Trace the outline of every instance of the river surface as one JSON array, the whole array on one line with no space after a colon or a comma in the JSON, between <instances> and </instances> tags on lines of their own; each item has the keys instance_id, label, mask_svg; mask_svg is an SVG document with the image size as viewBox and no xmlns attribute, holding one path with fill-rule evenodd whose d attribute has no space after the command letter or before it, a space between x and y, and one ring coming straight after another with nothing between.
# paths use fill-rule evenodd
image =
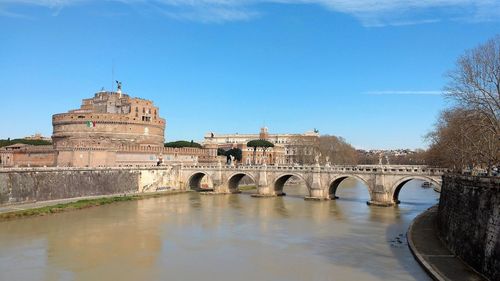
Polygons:
<instances>
[{"instance_id":1,"label":"river surface","mask_svg":"<svg viewBox=\"0 0 500 281\"><path fill-rule=\"evenodd\" d=\"M422 189L420 181L412 181L405 185L400 193L401 204L397 207L384 208L365 205L369 196L366 187L356 181L345 180L337 191L338 201L304 201L305 188L286 186L284 190L288 196L275 198L252 198L246 193L235 195L202 195L197 193L181 194L131 202L127 202L42 217L15 220L0 223L0 280L217 280L221 281L274 280L430 280L414 259L407 247L405 235L409 224L414 217L437 202L438 194L431 189Z\"/></svg>"}]
</instances>

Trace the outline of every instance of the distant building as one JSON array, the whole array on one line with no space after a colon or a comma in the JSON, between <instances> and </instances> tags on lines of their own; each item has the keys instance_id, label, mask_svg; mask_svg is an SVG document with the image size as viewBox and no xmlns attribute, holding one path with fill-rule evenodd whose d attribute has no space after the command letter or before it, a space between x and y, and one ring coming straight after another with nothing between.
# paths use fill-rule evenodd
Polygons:
<instances>
[{"instance_id":1,"label":"distant building","mask_svg":"<svg viewBox=\"0 0 500 281\"><path fill-rule=\"evenodd\" d=\"M102 91L95 94L93 98L84 99L80 108L52 116L53 132L52 136L53 146L14 145L0 148L0 166L8 167L17 166L57 166L80 167L119 166L153 165L180 162L184 163L213 162L216 158L216 148L207 149L191 148L164 148L164 137L166 122L159 114L159 108L154 105L152 101L138 98L133 98L121 92L121 83L117 92L110 92Z\"/></svg>"},{"instance_id":2,"label":"distant building","mask_svg":"<svg viewBox=\"0 0 500 281\"><path fill-rule=\"evenodd\" d=\"M255 160L256 164L263 164L264 162L268 164L312 164L319 148L319 133L314 131L306 132L302 134L270 134L267 127L262 127L259 134L217 134L210 132L205 135L204 144L215 144L220 148L227 150L236 147L242 149L243 153L242 164L252 164L253 160L254 152L253 148L245 146L249 141L257 139L263 139L272 143L276 146L266 150L265 155L263 149L258 149L256 155Z\"/></svg>"},{"instance_id":3,"label":"distant building","mask_svg":"<svg viewBox=\"0 0 500 281\"><path fill-rule=\"evenodd\" d=\"M50 137L44 137L42 134L38 133L33 134L35 135L28 136L24 138L25 140L42 141L49 141L50 143L51 139Z\"/></svg>"},{"instance_id":4,"label":"distant building","mask_svg":"<svg viewBox=\"0 0 500 281\"><path fill-rule=\"evenodd\" d=\"M44 145L38 146L23 144L16 144L0 148L0 167L13 167L17 166L22 167L27 167L31 166L35 167L46 166L54 166L56 162L56 157L57 155L54 150L52 145Z\"/></svg>"}]
</instances>

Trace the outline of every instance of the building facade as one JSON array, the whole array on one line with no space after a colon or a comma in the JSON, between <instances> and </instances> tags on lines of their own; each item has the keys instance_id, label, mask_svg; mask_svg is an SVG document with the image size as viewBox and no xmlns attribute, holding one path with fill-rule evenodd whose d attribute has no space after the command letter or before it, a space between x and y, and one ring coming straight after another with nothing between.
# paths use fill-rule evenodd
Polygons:
<instances>
[{"instance_id":1,"label":"building facade","mask_svg":"<svg viewBox=\"0 0 500 281\"><path fill-rule=\"evenodd\" d=\"M227 150L236 147L241 148L243 153L242 164L250 164L254 163L254 148L245 146L249 141L259 139L266 140L274 144L274 148L269 148L264 152L262 148L257 149L255 157L255 164L273 164L282 165L305 164L312 164L319 150L319 133L315 131L306 132L302 134L270 134L267 127L262 127L259 134L216 134L211 132L206 134L204 138L204 144L215 144L219 148Z\"/></svg>"}]
</instances>

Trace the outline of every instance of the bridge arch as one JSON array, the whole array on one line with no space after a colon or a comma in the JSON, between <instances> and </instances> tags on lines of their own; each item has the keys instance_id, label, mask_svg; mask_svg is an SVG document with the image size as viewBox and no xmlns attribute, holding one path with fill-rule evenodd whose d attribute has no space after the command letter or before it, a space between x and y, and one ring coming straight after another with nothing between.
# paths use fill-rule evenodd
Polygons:
<instances>
[{"instance_id":1,"label":"bridge arch","mask_svg":"<svg viewBox=\"0 0 500 281\"><path fill-rule=\"evenodd\" d=\"M432 183L437 186L441 186L442 185L438 181L431 177L425 176L420 176L417 175L413 176L408 176L398 181L393 185L392 190L392 198L394 203L398 204L400 203L399 198L399 194L401 190L405 184L412 180L418 180L427 181Z\"/></svg>"},{"instance_id":2,"label":"bridge arch","mask_svg":"<svg viewBox=\"0 0 500 281\"><path fill-rule=\"evenodd\" d=\"M371 193L370 186L366 180L359 176L355 175L339 175L332 179L328 187L329 195L330 199L336 199L340 198L336 196L336 193L339 186L343 181L349 178L353 178L358 180L363 183L366 187L370 197L371 197Z\"/></svg>"},{"instance_id":3,"label":"bridge arch","mask_svg":"<svg viewBox=\"0 0 500 281\"><path fill-rule=\"evenodd\" d=\"M213 187L210 175L206 172L202 171L197 171L193 173L188 177L187 185L188 183L188 189L197 191L202 190L203 187L202 187L201 183L204 177L207 177L209 187Z\"/></svg>"},{"instance_id":4,"label":"bridge arch","mask_svg":"<svg viewBox=\"0 0 500 281\"><path fill-rule=\"evenodd\" d=\"M255 178L252 174L244 172L237 172L232 174L228 177L227 184L228 187L230 192L238 192L238 187L241 180L246 176L250 178L256 185L257 183L257 182Z\"/></svg>"},{"instance_id":5,"label":"bridge arch","mask_svg":"<svg viewBox=\"0 0 500 281\"><path fill-rule=\"evenodd\" d=\"M287 181L292 177L296 177L302 180L304 184L305 184L309 194L310 196L310 188L309 184L305 178L301 175L296 173L284 173L277 176L274 181L273 184L274 193L279 196L282 195L286 195L283 191L284 186Z\"/></svg>"}]
</instances>

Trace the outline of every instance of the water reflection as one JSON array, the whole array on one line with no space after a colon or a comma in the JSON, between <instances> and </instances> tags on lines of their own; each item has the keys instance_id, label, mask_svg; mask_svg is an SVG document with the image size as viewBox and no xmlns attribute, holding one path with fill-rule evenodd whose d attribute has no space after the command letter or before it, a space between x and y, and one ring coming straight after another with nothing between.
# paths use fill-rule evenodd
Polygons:
<instances>
[{"instance_id":1,"label":"water reflection","mask_svg":"<svg viewBox=\"0 0 500 281\"><path fill-rule=\"evenodd\" d=\"M211 196L192 193L124 203L43 217L4 222L0 226L0 280L196 280L200 279L243 280L429 280L414 260L406 246L391 242L405 233L409 223L416 215L437 202L438 195L431 189L422 189L418 181L410 181L400 192L401 205L392 209L365 205L369 195L366 187L355 180L346 179L337 190L338 200L314 202L302 200L308 189L302 186L285 185L286 197L268 198L252 198L247 194Z\"/></svg>"}]
</instances>

